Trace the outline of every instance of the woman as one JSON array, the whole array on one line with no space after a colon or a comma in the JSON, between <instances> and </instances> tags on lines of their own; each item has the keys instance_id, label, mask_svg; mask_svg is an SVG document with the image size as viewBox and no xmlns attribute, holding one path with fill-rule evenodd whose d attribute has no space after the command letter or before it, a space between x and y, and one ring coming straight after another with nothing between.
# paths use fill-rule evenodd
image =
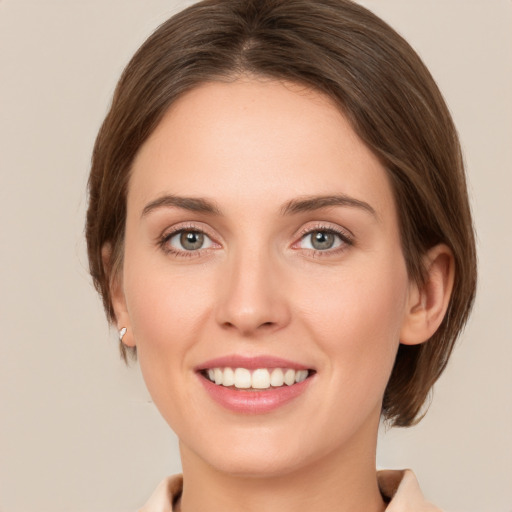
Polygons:
<instances>
[{"instance_id":1,"label":"woman","mask_svg":"<svg viewBox=\"0 0 512 512\"><path fill-rule=\"evenodd\" d=\"M472 305L476 280L474 239L459 144L453 123L435 83L415 52L389 26L365 9L347 0L213 0L197 3L167 21L144 43L126 68L96 142L90 178L87 238L91 273L110 319L119 329L123 357L137 356L149 391L160 412L179 437L184 476L165 481L143 510L274 510L369 511L428 510L411 472L375 473L376 433L381 416L395 426L408 426L419 420L428 392L442 372Z\"/></svg>"}]
</instances>

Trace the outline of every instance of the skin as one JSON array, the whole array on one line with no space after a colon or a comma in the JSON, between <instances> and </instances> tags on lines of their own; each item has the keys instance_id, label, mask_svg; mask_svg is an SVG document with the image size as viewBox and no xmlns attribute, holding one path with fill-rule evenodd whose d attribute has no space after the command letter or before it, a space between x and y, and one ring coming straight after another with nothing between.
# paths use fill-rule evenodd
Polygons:
<instances>
[{"instance_id":1,"label":"skin","mask_svg":"<svg viewBox=\"0 0 512 512\"><path fill-rule=\"evenodd\" d=\"M181 510L303 511L385 510L376 480L375 453L382 398L399 343L422 343L435 331L445 312L453 279L453 266L448 248L439 245L426 255L430 278L421 290L409 280L401 248L396 209L386 171L330 100L300 86L247 77L227 84L218 82L201 85L176 102L140 150L134 162L128 194L124 264L112 290L118 325L129 328L123 342L137 348L142 372L156 406L180 439L185 485L181 503ZM279 356L305 365L317 371L303 394L273 412L256 415L239 414L220 407L205 391L194 368L207 360L230 354ZM282 212L290 202L334 194L364 202L369 208L355 204L327 206L306 211ZM207 242L202 249L185 251L171 231L182 229L205 232ZM204 199L216 207L216 212L195 211L157 200L167 196ZM333 249L312 249L310 231L339 231L350 242L335 235Z\"/></svg>"}]
</instances>

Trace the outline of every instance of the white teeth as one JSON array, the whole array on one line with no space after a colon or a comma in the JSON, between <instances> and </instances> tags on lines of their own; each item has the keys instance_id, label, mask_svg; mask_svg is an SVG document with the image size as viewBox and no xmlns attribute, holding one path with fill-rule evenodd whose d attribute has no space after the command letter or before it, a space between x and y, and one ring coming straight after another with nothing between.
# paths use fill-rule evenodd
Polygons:
<instances>
[{"instance_id":1,"label":"white teeth","mask_svg":"<svg viewBox=\"0 0 512 512\"><path fill-rule=\"evenodd\" d=\"M234 372L231 368L226 368L224 369L223 378L223 382L222 384L227 387L235 385L235 381Z\"/></svg>"},{"instance_id":2,"label":"white teeth","mask_svg":"<svg viewBox=\"0 0 512 512\"><path fill-rule=\"evenodd\" d=\"M271 387L280 387L284 385L290 386L296 383L302 382L307 378L309 374L308 370L300 370L275 368L270 370L265 368L256 369L252 371L245 368L237 368L233 369L228 367L224 368L211 368L207 370L208 379L218 385L229 387L233 386L238 389L268 389Z\"/></svg>"},{"instance_id":3,"label":"white teeth","mask_svg":"<svg viewBox=\"0 0 512 512\"><path fill-rule=\"evenodd\" d=\"M283 371L279 368L275 368L272 372L270 379L270 384L275 387L279 387L283 385L284 381L284 376Z\"/></svg>"},{"instance_id":4,"label":"white teeth","mask_svg":"<svg viewBox=\"0 0 512 512\"><path fill-rule=\"evenodd\" d=\"M270 375L268 369L256 369L252 375L252 388L257 389L268 389L270 386Z\"/></svg>"},{"instance_id":5,"label":"white teeth","mask_svg":"<svg viewBox=\"0 0 512 512\"><path fill-rule=\"evenodd\" d=\"M249 370L244 368L236 368L234 372L234 386L239 389L247 389L251 387L251 374Z\"/></svg>"},{"instance_id":6,"label":"white teeth","mask_svg":"<svg viewBox=\"0 0 512 512\"><path fill-rule=\"evenodd\" d=\"M215 368L214 371L214 380L217 385L223 384L223 373L222 369L218 368Z\"/></svg>"},{"instance_id":7,"label":"white teeth","mask_svg":"<svg viewBox=\"0 0 512 512\"><path fill-rule=\"evenodd\" d=\"M284 383L289 386L295 383L295 371L292 369L287 369L284 374Z\"/></svg>"},{"instance_id":8,"label":"white teeth","mask_svg":"<svg viewBox=\"0 0 512 512\"><path fill-rule=\"evenodd\" d=\"M295 382L298 383L302 382L303 381L307 378L308 374L308 371L306 370L300 370L296 372L295 378Z\"/></svg>"}]
</instances>

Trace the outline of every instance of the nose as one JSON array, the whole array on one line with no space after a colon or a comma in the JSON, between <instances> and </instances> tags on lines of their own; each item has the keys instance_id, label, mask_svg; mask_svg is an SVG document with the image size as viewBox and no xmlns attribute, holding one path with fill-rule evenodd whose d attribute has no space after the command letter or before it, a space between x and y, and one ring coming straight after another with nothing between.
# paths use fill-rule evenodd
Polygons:
<instances>
[{"instance_id":1,"label":"nose","mask_svg":"<svg viewBox=\"0 0 512 512\"><path fill-rule=\"evenodd\" d=\"M290 321L290 307L286 284L285 272L276 256L272 257L271 251L241 250L229 256L221 278L219 299L216 306L216 319L219 325L224 329L233 331L245 337L253 337L265 333L272 333L285 327Z\"/></svg>"}]
</instances>

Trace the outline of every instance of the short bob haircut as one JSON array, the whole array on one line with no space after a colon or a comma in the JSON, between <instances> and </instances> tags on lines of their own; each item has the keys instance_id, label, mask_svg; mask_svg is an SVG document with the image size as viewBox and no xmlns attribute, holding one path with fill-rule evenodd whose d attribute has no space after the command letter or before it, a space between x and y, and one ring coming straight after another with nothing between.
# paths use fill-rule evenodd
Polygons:
<instances>
[{"instance_id":1,"label":"short bob haircut","mask_svg":"<svg viewBox=\"0 0 512 512\"><path fill-rule=\"evenodd\" d=\"M383 398L382 415L393 426L408 426L417 422L432 386L444 370L456 339L467 319L473 302L476 285L476 260L474 236L460 145L450 113L429 71L406 41L377 16L350 0L205 0L189 7L162 24L146 41L128 64L116 88L110 110L99 132L93 152L86 229L90 270L95 286L102 297L108 320L116 322L110 295L111 283L122 267L127 191L132 163L137 152L156 127L172 103L199 84L211 81L233 81L243 76L253 76L298 83L322 93L334 101L362 140L378 158L387 171L393 191L399 218L402 247L410 279L421 285L425 280L424 255L435 244L444 243L453 251L455 266L455 283L447 313L438 331L425 343L413 346L400 345L392 373ZM111 247L110 260L105 266L102 260L102 247ZM121 344L122 355L126 361L128 349Z\"/></svg>"}]
</instances>

